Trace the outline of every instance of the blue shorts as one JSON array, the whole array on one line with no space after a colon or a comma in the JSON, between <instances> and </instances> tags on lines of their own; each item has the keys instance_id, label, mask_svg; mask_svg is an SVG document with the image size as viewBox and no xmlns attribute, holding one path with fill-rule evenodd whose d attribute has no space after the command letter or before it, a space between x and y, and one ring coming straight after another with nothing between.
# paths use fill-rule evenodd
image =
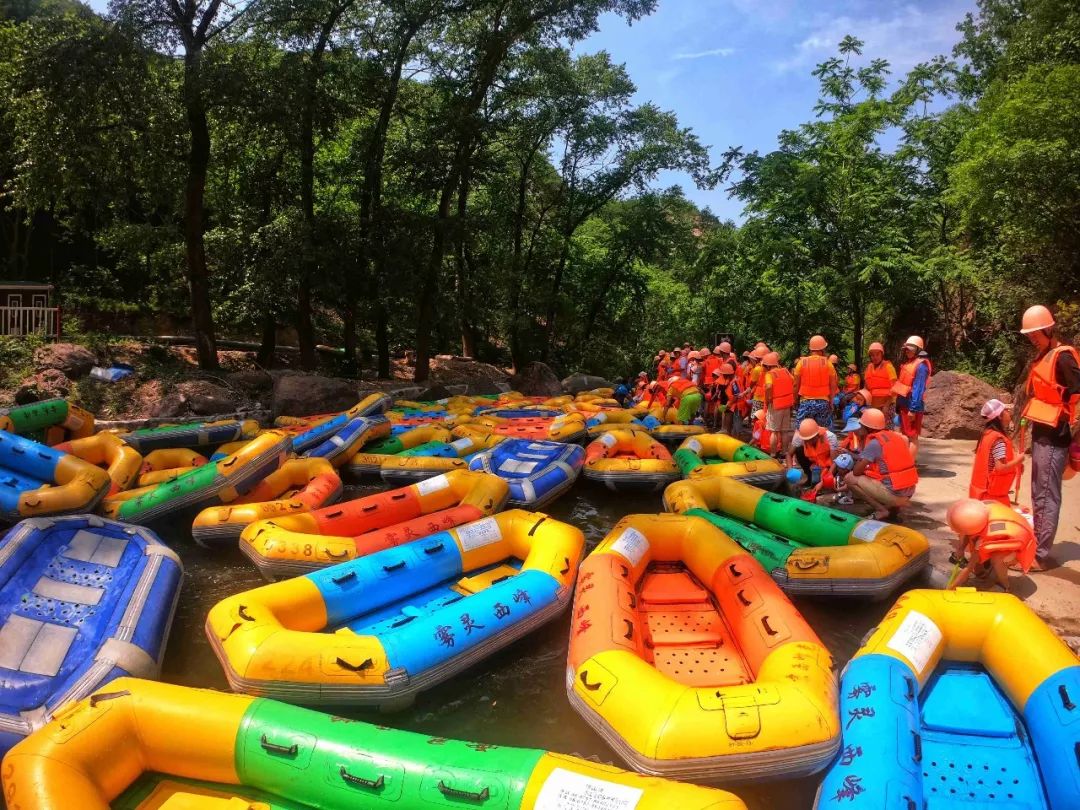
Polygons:
<instances>
[{"instance_id":1,"label":"blue shorts","mask_svg":"<svg viewBox=\"0 0 1080 810\"><path fill-rule=\"evenodd\" d=\"M829 429L833 427L834 418L832 404L826 400L802 400L797 408L796 419L800 422L804 419L811 418L820 426Z\"/></svg>"}]
</instances>

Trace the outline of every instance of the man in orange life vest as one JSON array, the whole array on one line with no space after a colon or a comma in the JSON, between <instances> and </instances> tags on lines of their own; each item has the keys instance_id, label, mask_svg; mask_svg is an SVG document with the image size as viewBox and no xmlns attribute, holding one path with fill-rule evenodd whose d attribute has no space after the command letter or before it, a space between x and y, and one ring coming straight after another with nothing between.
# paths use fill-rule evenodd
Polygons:
<instances>
[{"instance_id":1,"label":"man in orange life vest","mask_svg":"<svg viewBox=\"0 0 1080 810\"><path fill-rule=\"evenodd\" d=\"M932 368L928 359L919 354L925 350L924 340L918 336L910 336L903 346L904 361L891 391L896 395L896 409L900 418L901 432L910 440L913 457L917 458L919 440L925 408L924 399L925 391L928 386Z\"/></svg>"},{"instance_id":2,"label":"man in orange life vest","mask_svg":"<svg viewBox=\"0 0 1080 810\"><path fill-rule=\"evenodd\" d=\"M800 358L794 369L794 384L798 406L796 416L797 420L812 419L821 427L826 428L831 427L833 420L833 400L837 392L838 385L835 367L829 361L824 352L828 345L826 339L820 335L814 335L809 342L810 356Z\"/></svg>"},{"instance_id":3,"label":"man in orange life vest","mask_svg":"<svg viewBox=\"0 0 1080 810\"><path fill-rule=\"evenodd\" d=\"M860 418L863 447L855 466L845 480L852 494L864 500L874 508L874 518L879 520L894 519L898 516L899 510L909 503L918 482L918 475L907 439L899 433L887 430L885 415L879 409L869 408L864 410Z\"/></svg>"},{"instance_id":4,"label":"man in orange life vest","mask_svg":"<svg viewBox=\"0 0 1080 810\"><path fill-rule=\"evenodd\" d=\"M1080 436L1080 356L1076 348L1062 343L1055 333L1055 319L1046 307L1039 305L1030 308L1023 314L1021 333L1026 335L1039 354L1026 382L1027 399L1022 414L1031 427L1032 467L1031 493L1037 544L1036 560L1031 570L1042 571L1050 565L1049 556L1056 536L1062 495L1062 483L1069 454L1069 445Z\"/></svg>"},{"instance_id":5,"label":"man in orange life vest","mask_svg":"<svg viewBox=\"0 0 1080 810\"><path fill-rule=\"evenodd\" d=\"M865 388L870 391L871 399L866 405L881 410L885 415L887 420L891 420L893 412L893 400L892 387L897 378L896 371L891 361L885 359L884 347L881 343L875 342L869 346L868 353L870 361L865 370L863 383Z\"/></svg>"},{"instance_id":6,"label":"man in orange life vest","mask_svg":"<svg viewBox=\"0 0 1080 810\"><path fill-rule=\"evenodd\" d=\"M766 427L773 436L770 452L784 454L788 452L793 435L792 414L791 410L794 404L794 380L790 372L780 365L778 352L769 352L762 359L764 390L764 399L766 414Z\"/></svg>"}]
</instances>

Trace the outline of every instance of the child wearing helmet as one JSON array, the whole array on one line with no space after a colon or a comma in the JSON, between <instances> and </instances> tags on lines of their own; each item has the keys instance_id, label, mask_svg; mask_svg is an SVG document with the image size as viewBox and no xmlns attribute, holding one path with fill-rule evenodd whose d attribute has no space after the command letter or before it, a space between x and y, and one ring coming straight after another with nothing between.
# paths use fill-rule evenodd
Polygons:
<instances>
[{"instance_id":1,"label":"child wearing helmet","mask_svg":"<svg viewBox=\"0 0 1080 810\"><path fill-rule=\"evenodd\" d=\"M925 344L921 336L913 335L902 345L903 361L896 380L892 387L892 393L896 395L895 405L900 421L901 432L907 437L911 445L913 457L917 458L918 446L925 409L924 397L932 371L932 366L925 352Z\"/></svg>"},{"instance_id":2,"label":"child wearing helmet","mask_svg":"<svg viewBox=\"0 0 1080 810\"><path fill-rule=\"evenodd\" d=\"M1008 567L1014 564L1026 573L1034 563L1036 543L1034 533L1028 520L1009 506L995 501L981 501L966 497L951 505L947 513L947 522L957 536L953 543L953 560L964 567L947 585L948 591L963 586L974 573L978 577L984 566L988 563L1000 589L1009 592Z\"/></svg>"}]
</instances>

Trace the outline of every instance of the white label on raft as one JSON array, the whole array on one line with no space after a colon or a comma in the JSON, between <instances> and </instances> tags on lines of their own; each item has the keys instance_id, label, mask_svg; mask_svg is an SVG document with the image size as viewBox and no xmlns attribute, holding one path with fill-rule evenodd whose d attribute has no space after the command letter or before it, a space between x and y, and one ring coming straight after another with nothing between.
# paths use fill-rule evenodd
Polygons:
<instances>
[{"instance_id":1,"label":"white label on raft","mask_svg":"<svg viewBox=\"0 0 1080 810\"><path fill-rule=\"evenodd\" d=\"M607 447L612 447L616 445L618 440L613 434L609 433L605 433L599 440L601 444Z\"/></svg>"},{"instance_id":2,"label":"white label on raft","mask_svg":"<svg viewBox=\"0 0 1080 810\"><path fill-rule=\"evenodd\" d=\"M516 474L531 474L537 466L537 462L522 461L515 459L504 459L499 466L499 472L504 472Z\"/></svg>"},{"instance_id":3,"label":"white label on raft","mask_svg":"<svg viewBox=\"0 0 1080 810\"><path fill-rule=\"evenodd\" d=\"M442 490L448 488L450 485L445 473L437 476L419 482L416 484L418 493L422 496L428 495Z\"/></svg>"},{"instance_id":4,"label":"white label on raft","mask_svg":"<svg viewBox=\"0 0 1080 810\"><path fill-rule=\"evenodd\" d=\"M873 542L879 532L883 529L891 525L887 523L875 520L863 520L857 524L852 532L852 536L865 542Z\"/></svg>"},{"instance_id":5,"label":"white label on raft","mask_svg":"<svg viewBox=\"0 0 1080 810\"><path fill-rule=\"evenodd\" d=\"M610 549L625 557L634 567L638 564L649 547L648 539L639 531L631 527L624 530L612 544Z\"/></svg>"},{"instance_id":6,"label":"white label on raft","mask_svg":"<svg viewBox=\"0 0 1080 810\"><path fill-rule=\"evenodd\" d=\"M495 518L491 517L458 527L457 534L463 550L470 551L500 541L502 537L498 522Z\"/></svg>"},{"instance_id":7,"label":"white label on raft","mask_svg":"<svg viewBox=\"0 0 1080 810\"><path fill-rule=\"evenodd\" d=\"M702 444L696 439L688 439L683 445L682 449L688 450L697 455L702 455Z\"/></svg>"},{"instance_id":8,"label":"white label on raft","mask_svg":"<svg viewBox=\"0 0 1080 810\"><path fill-rule=\"evenodd\" d=\"M573 772L562 768L555 768L545 780L533 806L535 810L632 810L637 807L643 795L643 789L619 784Z\"/></svg>"},{"instance_id":9,"label":"white label on raft","mask_svg":"<svg viewBox=\"0 0 1080 810\"><path fill-rule=\"evenodd\" d=\"M904 619L887 643L888 648L904 656L915 668L917 674L921 676L942 640L942 632L930 618L919 612L912 610Z\"/></svg>"},{"instance_id":10,"label":"white label on raft","mask_svg":"<svg viewBox=\"0 0 1080 810\"><path fill-rule=\"evenodd\" d=\"M461 438L450 443L450 447L454 447L455 451L459 451L470 448L473 444L473 440L469 438Z\"/></svg>"}]
</instances>

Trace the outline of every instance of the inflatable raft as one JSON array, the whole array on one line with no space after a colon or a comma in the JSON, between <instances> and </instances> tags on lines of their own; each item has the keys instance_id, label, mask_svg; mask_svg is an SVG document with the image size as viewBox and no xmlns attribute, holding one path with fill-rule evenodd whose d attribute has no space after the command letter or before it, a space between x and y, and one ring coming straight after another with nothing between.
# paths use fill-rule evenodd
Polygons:
<instances>
[{"instance_id":1,"label":"inflatable raft","mask_svg":"<svg viewBox=\"0 0 1080 810\"><path fill-rule=\"evenodd\" d=\"M26 517L40 517L94 511L110 489L112 482L108 472L73 455L14 434L0 431L0 520L14 523Z\"/></svg>"},{"instance_id":2,"label":"inflatable raft","mask_svg":"<svg viewBox=\"0 0 1080 810\"><path fill-rule=\"evenodd\" d=\"M541 509L570 489L584 465L585 451L581 446L547 442L509 439L484 452L473 457L469 464L470 469L497 475L507 480L510 488L510 506Z\"/></svg>"},{"instance_id":3,"label":"inflatable raft","mask_svg":"<svg viewBox=\"0 0 1080 810\"><path fill-rule=\"evenodd\" d=\"M646 433L626 430L613 430L592 441L586 448L583 475L586 479L602 483L611 491L656 492L679 478L679 472L670 452L659 442Z\"/></svg>"},{"instance_id":4,"label":"inflatable raft","mask_svg":"<svg viewBox=\"0 0 1080 810\"><path fill-rule=\"evenodd\" d=\"M49 721L58 712L116 678L126 674L157 677L181 584L182 570L178 557L150 531L91 516L23 520L0 540L0 700L0 752Z\"/></svg>"},{"instance_id":5,"label":"inflatable raft","mask_svg":"<svg viewBox=\"0 0 1080 810\"><path fill-rule=\"evenodd\" d=\"M725 434L715 433L706 433L683 441L673 456L683 477L692 480L711 477L731 477L762 488L775 489L784 483L786 469L784 465L761 450Z\"/></svg>"},{"instance_id":6,"label":"inflatable raft","mask_svg":"<svg viewBox=\"0 0 1080 810\"><path fill-rule=\"evenodd\" d=\"M403 452L431 442L450 442L452 438L450 430L446 427L435 425L429 425L409 429L399 434L376 440L364 445L347 461L347 471L357 477L379 474L382 464L390 458Z\"/></svg>"},{"instance_id":7,"label":"inflatable raft","mask_svg":"<svg viewBox=\"0 0 1080 810\"><path fill-rule=\"evenodd\" d=\"M700 425L662 424L650 431L653 436L669 446L676 447L688 438L702 435L707 433L706 427Z\"/></svg>"},{"instance_id":8,"label":"inflatable raft","mask_svg":"<svg viewBox=\"0 0 1080 810\"><path fill-rule=\"evenodd\" d=\"M815 596L857 596L878 599L887 597L905 582L923 572L929 563L929 542L923 534L908 527L860 518L849 513L768 492L732 478L702 478L674 483L665 490L664 501L667 511L701 516L718 526L753 555L788 594Z\"/></svg>"},{"instance_id":9,"label":"inflatable raft","mask_svg":"<svg viewBox=\"0 0 1080 810\"><path fill-rule=\"evenodd\" d=\"M455 740L395 730L264 699L123 677L72 709L11 751L3 764L3 788L9 807L42 810L105 810L118 807L139 810L315 810L356 810L380 807L420 810L471 807L528 810L745 810L745 804L731 793L643 776L571 756Z\"/></svg>"},{"instance_id":10,"label":"inflatable raft","mask_svg":"<svg viewBox=\"0 0 1080 810\"><path fill-rule=\"evenodd\" d=\"M581 531L541 514L512 510L318 571L227 598L210 609L206 633L233 690L304 704L376 705L394 709L410 703L416 694L462 671L556 617L568 605L571 586L585 542Z\"/></svg>"},{"instance_id":11,"label":"inflatable raft","mask_svg":"<svg viewBox=\"0 0 1080 810\"><path fill-rule=\"evenodd\" d=\"M587 429L585 419L581 414L575 412L551 418L523 418L507 419L491 416L482 416L454 429L454 434L459 437L476 436L491 433L509 438L537 441L549 441L565 443L573 443L585 438Z\"/></svg>"},{"instance_id":12,"label":"inflatable raft","mask_svg":"<svg viewBox=\"0 0 1080 810\"><path fill-rule=\"evenodd\" d=\"M286 461L291 443L289 436L275 432L267 432L250 441L235 453L220 461L206 464L165 483L121 493L105 501L104 509L107 516L133 523L146 523L182 509L210 506L215 503L228 502L249 491Z\"/></svg>"},{"instance_id":13,"label":"inflatable raft","mask_svg":"<svg viewBox=\"0 0 1080 810\"><path fill-rule=\"evenodd\" d=\"M481 434L457 439L449 442L435 441L419 445L384 460L379 470L380 476L384 482L393 486L403 486L421 481L449 471L469 469L470 457L496 446L505 440L503 436L495 434Z\"/></svg>"},{"instance_id":14,"label":"inflatable raft","mask_svg":"<svg viewBox=\"0 0 1080 810\"><path fill-rule=\"evenodd\" d=\"M191 448L166 448L152 451L144 457L137 481L137 487L147 487L169 481L198 467L202 467L211 460ZM244 440L240 445L247 444Z\"/></svg>"},{"instance_id":15,"label":"inflatable raft","mask_svg":"<svg viewBox=\"0 0 1080 810\"><path fill-rule=\"evenodd\" d=\"M459 469L406 487L299 514L278 516L252 524L241 533L240 548L268 580L307 573L395 546L471 522L501 510L509 497L506 481L494 476Z\"/></svg>"},{"instance_id":16,"label":"inflatable raft","mask_svg":"<svg viewBox=\"0 0 1080 810\"><path fill-rule=\"evenodd\" d=\"M61 398L57 398L0 410L0 430L14 433L51 446L65 441L89 437L94 434L95 418L93 414Z\"/></svg>"},{"instance_id":17,"label":"inflatable raft","mask_svg":"<svg viewBox=\"0 0 1080 810\"><path fill-rule=\"evenodd\" d=\"M144 455L154 450L168 448L206 447L255 437L259 430L258 422L254 420L220 420L215 421L173 425L142 429L118 434L123 441Z\"/></svg>"},{"instance_id":18,"label":"inflatable raft","mask_svg":"<svg viewBox=\"0 0 1080 810\"><path fill-rule=\"evenodd\" d=\"M112 433L101 433L91 436L73 440L55 445L54 450L68 453L98 467L105 469L110 479L111 484L107 494L112 495L130 488L139 474L143 464L142 456Z\"/></svg>"},{"instance_id":19,"label":"inflatable raft","mask_svg":"<svg viewBox=\"0 0 1080 810\"><path fill-rule=\"evenodd\" d=\"M287 461L247 493L229 504L205 509L196 516L192 526L192 536L201 546L236 542L245 528L254 522L310 512L336 502L342 494L342 482L332 464L324 458L295 458Z\"/></svg>"},{"instance_id":20,"label":"inflatable raft","mask_svg":"<svg viewBox=\"0 0 1080 810\"><path fill-rule=\"evenodd\" d=\"M383 416L374 416L370 417L356 417L349 420L338 430L324 440L303 452L304 457L324 458L336 467L342 467L362 447L368 442L389 436L391 431L391 422Z\"/></svg>"},{"instance_id":21,"label":"inflatable raft","mask_svg":"<svg viewBox=\"0 0 1080 810\"><path fill-rule=\"evenodd\" d=\"M335 418L341 417L346 421L359 417L373 416L386 413L393 403L391 397L384 393L376 392L366 396L357 403L343 412L296 417L292 416L279 416L274 421L275 427L284 428L298 428L300 432L315 425L320 424Z\"/></svg>"},{"instance_id":22,"label":"inflatable raft","mask_svg":"<svg viewBox=\"0 0 1080 810\"><path fill-rule=\"evenodd\" d=\"M844 724L841 752L825 775L816 806L876 810L883 808L1023 808L1027 810L1064 810L1080 806L1080 661L1029 608L1013 596L960 589L954 592L915 590L902 596L846 667L841 680L841 719Z\"/></svg>"},{"instance_id":23,"label":"inflatable raft","mask_svg":"<svg viewBox=\"0 0 1080 810\"><path fill-rule=\"evenodd\" d=\"M751 557L711 524L699 518L667 515L635 515L622 519L580 567L572 617L566 689L572 706L637 771L687 779L733 782L806 776L826 766L839 746L836 682L829 653L789 600Z\"/></svg>"}]
</instances>

